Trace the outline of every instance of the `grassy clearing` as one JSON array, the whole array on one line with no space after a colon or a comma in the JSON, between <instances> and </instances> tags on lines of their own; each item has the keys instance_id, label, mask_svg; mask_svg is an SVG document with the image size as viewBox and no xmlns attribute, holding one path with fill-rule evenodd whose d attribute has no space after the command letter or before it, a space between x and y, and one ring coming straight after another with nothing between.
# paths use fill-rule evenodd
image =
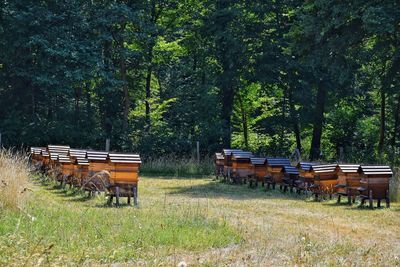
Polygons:
<instances>
[{"instance_id":1,"label":"grassy clearing","mask_svg":"<svg viewBox=\"0 0 400 267\"><path fill-rule=\"evenodd\" d=\"M278 191L265 192L260 189L250 189L244 186L227 185L207 178L195 179L142 177L139 188L140 209L125 206L121 208L106 208L102 197L87 199L79 194L54 188L51 184L34 186L34 193L25 210L35 219L20 213L8 211L0 216L0 265L43 265L48 262L52 265L94 265L115 262L125 266L175 266L183 259L191 266L257 266L308 265L331 266L343 265L356 266L400 266L400 229L399 225L400 205L394 202L392 208L370 210L327 202L315 202L303 197L287 194L282 194Z\"/></svg>"},{"instance_id":2,"label":"grassy clearing","mask_svg":"<svg viewBox=\"0 0 400 267\"><path fill-rule=\"evenodd\" d=\"M28 159L25 155L13 153L13 151L9 150L0 149L0 211L5 209L10 210L15 210L22 209L25 202L29 193L29 176Z\"/></svg>"},{"instance_id":3,"label":"grassy clearing","mask_svg":"<svg viewBox=\"0 0 400 267\"><path fill-rule=\"evenodd\" d=\"M198 163L197 159L193 157L189 158L178 158L171 156L166 157L155 159L146 159L141 167L141 171L144 175L153 176L163 176L186 177L191 177L212 175L214 172L214 163L213 159L208 157L204 158Z\"/></svg>"}]
</instances>

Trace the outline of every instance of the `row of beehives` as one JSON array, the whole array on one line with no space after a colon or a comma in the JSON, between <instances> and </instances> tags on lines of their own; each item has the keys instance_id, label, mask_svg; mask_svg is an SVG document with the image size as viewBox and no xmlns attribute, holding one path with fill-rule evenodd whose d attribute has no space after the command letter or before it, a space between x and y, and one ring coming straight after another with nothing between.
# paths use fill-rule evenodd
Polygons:
<instances>
[{"instance_id":1,"label":"row of beehives","mask_svg":"<svg viewBox=\"0 0 400 267\"><path fill-rule=\"evenodd\" d=\"M63 186L68 185L71 187L77 187L89 192L89 196L96 192L106 192L109 197L109 204L111 204L114 197L118 206L120 197L127 197L129 205L132 196L135 205L137 205L137 190L141 160L139 155L135 154L130 154L114 153L102 151L95 151L79 149L73 149L68 146L50 145L46 147L31 147L31 160L37 171L40 171L57 181Z\"/></svg>"},{"instance_id":2,"label":"row of beehives","mask_svg":"<svg viewBox=\"0 0 400 267\"><path fill-rule=\"evenodd\" d=\"M277 185L284 191L311 192L318 200L318 197L331 197L336 194L339 203L342 196L347 196L349 204L354 203L357 197L361 199L361 205L364 205L365 201L369 201L370 207L373 207L373 200L377 200L380 208L381 201L385 200L388 208L390 204L389 197L389 183L393 173L390 166L367 165L351 164L324 164L305 162L301 162L294 166L291 164L290 160L286 158L256 157L250 152L234 149L224 149L222 153L216 153L215 159L216 173L217 177L222 176L227 180L238 183L249 183L249 187L260 183L268 189Z\"/></svg>"}]
</instances>

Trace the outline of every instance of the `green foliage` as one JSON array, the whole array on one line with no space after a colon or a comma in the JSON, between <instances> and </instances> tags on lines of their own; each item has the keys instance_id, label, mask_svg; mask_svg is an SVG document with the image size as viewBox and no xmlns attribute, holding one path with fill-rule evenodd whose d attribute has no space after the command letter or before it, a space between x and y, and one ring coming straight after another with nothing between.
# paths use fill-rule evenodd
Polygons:
<instances>
[{"instance_id":1,"label":"green foliage","mask_svg":"<svg viewBox=\"0 0 400 267\"><path fill-rule=\"evenodd\" d=\"M111 138L112 150L140 152L145 158L170 155L189 158L199 140L202 156L209 156L225 147L234 146L269 155L290 155L296 147L301 149L304 158L337 160L342 146L345 158L366 162L387 161L398 163L400 147L400 99L399 88L400 44L399 33L400 9L397 2L316 0L310 1L180 1L172 0L87 2L82 0L44 2L13 0L0 3L0 129L5 146L45 145L49 143L69 144L76 147L104 148L105 138Z\"/></svg>"}]
</instances>

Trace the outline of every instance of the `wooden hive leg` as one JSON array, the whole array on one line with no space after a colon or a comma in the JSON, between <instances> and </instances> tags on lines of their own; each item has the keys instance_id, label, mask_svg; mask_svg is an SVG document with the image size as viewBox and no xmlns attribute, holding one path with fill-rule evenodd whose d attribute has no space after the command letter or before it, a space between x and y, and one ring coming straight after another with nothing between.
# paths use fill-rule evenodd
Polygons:
<instances>
[{"instance_id":1,"label":"wooden hive leg","mask_svg":"<svg viewBox=\"0 0 400 267\"><path fill-rule=\"evenodd\" d=\"M136 185L134 185L133 190L133 196L134 202L134 206L138 206L138 186Z\"/></svg>"},{"instance_id":2,"label":"wooden hive leg","mask_svg":"<svg viewBox=\"0 0 400 267\"><path fill-rule=\"evenodd\" d=\"M337 199L337 203L339 203L340 205L341 201L341 195L339 194Z\"/></svg>"},{"instance_id":3,"label":"wooden hive leg","mask_svg":"<svg viewBox=\"0 0 400 267\"><path fill-rule=\"evenodd\" d=\"M119 204L120 196L120 190L119 186L116 186L116 205L119 206L120 202Z\"/></svg>"},{"instance_id":4,"label":"wooden hive leg","mask_svg":"<svg viewBox=\"0 0 400 267\"><path fill-rule=\"evenodd\" d=\"M390 203L389 190L386 190L386 207L389 208L390 208Z\"/></svg>"},{"instance_id":5,"label":"wooden hive leg","mask_svg":"<svg viewBox=\"0 0 400 267\"><path fill-rule=\"evenodd\" d=\"M129 198L127 200L127 204L130 205L131 205L131 197L129 194L127 198Z\"/></svg>"},{"instance_id":6,"label":"wooden hive leg","mask_svg":"<svg viewBox=\"0 0 400 267\"><path fill-rule=\"evenodd\" d=\"M372 190L370 190L369 193L369 207L372 208L373 208L373 203L372 194Z\"/></svg>"},{"instance_id":7,"label":"wooden hive leg","mask_svg":"<svg viewBox=\"0 0 400 267\"><path fill-rule=\"evenodd\" d=\"M381 206L381 199L378 199L377 202L377 207L380 208Z\"/></svg>"},{"instance_id":8,"label":"wooden hive leg","mask_svg":"<svg viewBox=\"0 0 400 267\"><path fill-rule=\"evenodd\" d=\"M112 192L109 196L109 198L107 202L107 205L111 206L112 205L113 197Z\"/></svg>"}]
</instances>

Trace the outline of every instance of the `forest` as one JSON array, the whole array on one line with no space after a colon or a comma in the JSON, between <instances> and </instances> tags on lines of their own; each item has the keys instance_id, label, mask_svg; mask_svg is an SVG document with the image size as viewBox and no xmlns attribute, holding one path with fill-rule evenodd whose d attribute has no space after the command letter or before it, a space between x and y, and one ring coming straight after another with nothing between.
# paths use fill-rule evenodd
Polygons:
<instances>
[{"instance_id":1,"label":"forest","mask_svg":"<svg viewBox=\"0 0 400 267\"><path fill-rule=\"evenodd\" d=\"M106 138L111 139L111 150L139 152L144 158L170 156L185 157L193 154L199 141L202 157L229 147L248 149L260 155L289 156L296 148L309 160L400 163L400 9L398 1L355 0L349 1L319 0L304 1L290 0L251 1L241 0L140 0L88 1L80 0L58 1L9 0L0 2L0 129L3 147L45 146L49 144L66 144L76 147L104 149Z\"/></svg>"}]
</instances>

